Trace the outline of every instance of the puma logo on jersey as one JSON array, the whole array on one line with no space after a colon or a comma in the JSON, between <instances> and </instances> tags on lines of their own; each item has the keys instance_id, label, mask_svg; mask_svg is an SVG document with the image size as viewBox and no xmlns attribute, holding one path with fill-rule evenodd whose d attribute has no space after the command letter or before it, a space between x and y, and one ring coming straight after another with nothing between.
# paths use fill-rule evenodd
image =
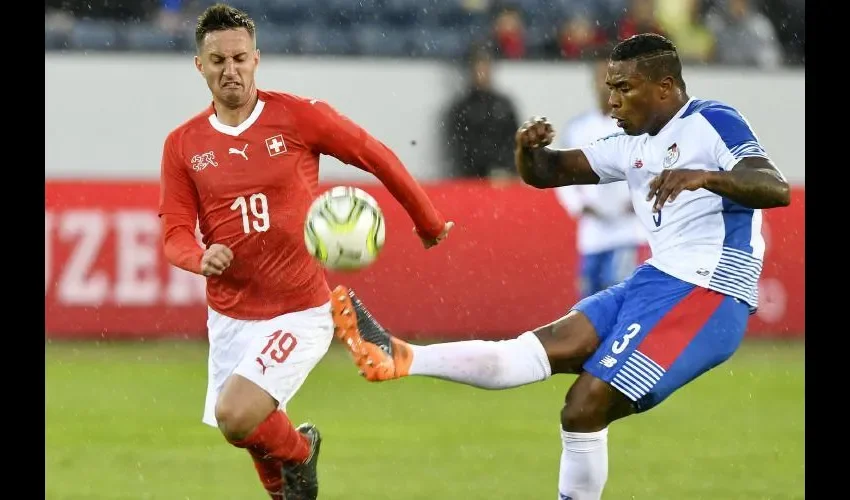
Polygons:
<instances>
[{"instance_id":1,"label":"puma logo on jersey","mask_svg":"<svg viewBox=\"0 0 850 500\"><path fill-rule=\"evenodd\" d=\"M248 158L246 152L246 150L248 146L247 142L241 150L234 148L233 147L229 148L229 154L236 154L241 155L246 161Z\"/></svg>"}]
</instances>

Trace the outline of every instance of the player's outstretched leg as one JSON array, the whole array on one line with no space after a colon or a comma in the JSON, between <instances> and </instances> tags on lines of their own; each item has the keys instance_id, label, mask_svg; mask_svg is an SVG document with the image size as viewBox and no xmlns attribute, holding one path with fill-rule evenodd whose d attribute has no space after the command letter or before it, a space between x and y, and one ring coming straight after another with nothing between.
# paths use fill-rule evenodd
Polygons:
<instances>
[{"instance_id":1,"label":"player's outstretched leg","mask_svg":"<svg viewBox=\"0 0 850 500\"><path fill-rule=\"evenodd\" d=\"M410 345L390 335L373 317L353 291L338 285L332 293L332 310L336 336L349 350L364 377L371 381L382 381L408 376L412 357Z\"/></svg>"},{"instance_id":2,"label":"player's outstretched leg","mask_svg":"<svg viewBox=\"0 0 850 500\"><path fill-rule=\"evenodd\" d=\"M600 342L595 327L583 312L573 311L556 321L510 340L494 341L463 341L422 346L406 343L394 338L381 327L352 292L344 287L337 287L333 293L332 303L337 337L348 346L363 374L370 380L387 380L407 375L431 376L487 389L504 389L523 385L546 379L553 373L581 373L583 365L597 349ZM620 393L596 378L582 376L569 394L561 418L561 433L562 449L559 483L560 498L572 500L599 500L608 474L607 447L607 427L609 420L631 413L631 405ZM593 302L604 302L606 312L615 318L619 300L615 291L598 296Z\"/></svg>"},{"instance_id":3,"label":"player's outstretched leg","mask_svg":"<svg viewBox=\"0 0 850 500\"><path fill-rule=\"evenodd\" d=\"M514 339L499 341L472 340L423 346L406 343L390 335L375 319L353 292L344 286L337 286L332 293L332 309L335 326L335 334L348 348L361 372L368 381L383 381L414 375L427 376L449 380L485 389L505 389L544 380L552 373L545 349L533 332L527 332Z\"/></svg>"},{"instance_id":4,"label":"player's outstretched leg","mask_svg":"<svg viewBox=\"0 0 850 500\"><path fill-rule=\"evenodd\" d=\"M310 443L310 449L308 457L304 462L284 465L283 469L285 500L316 500L318 496L318 484L317 463L322 439L319 431L314 424L305 423L297 426L297 431L306 437Z\"/></svg>"}]
</instances>

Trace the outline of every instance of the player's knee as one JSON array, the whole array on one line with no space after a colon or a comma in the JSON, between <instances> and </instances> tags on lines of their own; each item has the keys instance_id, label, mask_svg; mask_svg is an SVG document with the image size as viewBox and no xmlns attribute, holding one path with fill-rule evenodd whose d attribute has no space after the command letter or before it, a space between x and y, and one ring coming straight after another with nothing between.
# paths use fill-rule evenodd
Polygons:
<instances>
[{"instance_id":1,"label":"player's knee","mask_svg":"<svg viewBox=\"0 0 850 500\"><path fill-rule=\"evenodd\" d=\"M593 387L584 386L571 389L566 398L565 403L561 411L561 425L564 430L570 432L595 432L603 429L609 424L606 398L599 390Z\"/></svg>"},{"instance_id":2,"label":"player's knee","mask_svg":"<svg viewBox=\"0 0 850 500\"><path fill-rule=\"evenodd\" d=\"M259 423L253 411L241 405L234 404L226 399L220 399L216 405L215 414L219 428L223 435L229 442L240 441L248 437L253 431Z\"/></svg>"}]
</instances>

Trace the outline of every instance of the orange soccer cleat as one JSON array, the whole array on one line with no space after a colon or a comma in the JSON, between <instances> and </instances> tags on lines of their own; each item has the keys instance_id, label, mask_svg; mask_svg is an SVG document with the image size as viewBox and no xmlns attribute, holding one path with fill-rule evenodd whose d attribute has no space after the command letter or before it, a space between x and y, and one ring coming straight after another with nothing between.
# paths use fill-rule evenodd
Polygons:
<instances>
[{"instance_id":1,"label":"orange soccer cleat","mask_svg":"<svg viewBox=\"0 0 850 500\"><path fill-rule=\"evenodd\" d=\"M331 304L336 337L348 348L363 376L370 381L383 381L408 376L413 354L408 344L392 336L375 320L352 290L340 285L335 288L331 295Z\"/></svg>"}]
</instances>

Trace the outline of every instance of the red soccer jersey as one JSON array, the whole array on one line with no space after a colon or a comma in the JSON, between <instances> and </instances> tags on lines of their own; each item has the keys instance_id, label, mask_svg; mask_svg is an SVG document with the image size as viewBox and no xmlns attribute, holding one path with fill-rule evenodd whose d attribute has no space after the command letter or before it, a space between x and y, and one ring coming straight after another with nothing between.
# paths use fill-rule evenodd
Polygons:
<instances>
[{"instance_id":1,"label":"red soccer jersey","mask_svg":"<svg viewBox=\"0 0 850 500\"><path fill-rule=\"evenodd\" d=\"M323 102L282 93L259 91L259 101L249 118L237 127L223 125L217 120L213 105L172 131L165 141L162 163L159 215L162 219L165 255L173 265L198 274L203 250L196 242L194 235L197 220L206 247L216 243L228 246L235 254L231 266L220 276L207 277L207 299L211 308L227 316L239 319L268 319L279 315L320 305L328 301L329 290L322 267L307 253L303 238L303 226L307 211L317 193L320 154L330 155L377 176L408 212L419 232L430 237L438 236L445 222L420 187L390 150L360 127Z\"/></svg>"}]
</instances>

